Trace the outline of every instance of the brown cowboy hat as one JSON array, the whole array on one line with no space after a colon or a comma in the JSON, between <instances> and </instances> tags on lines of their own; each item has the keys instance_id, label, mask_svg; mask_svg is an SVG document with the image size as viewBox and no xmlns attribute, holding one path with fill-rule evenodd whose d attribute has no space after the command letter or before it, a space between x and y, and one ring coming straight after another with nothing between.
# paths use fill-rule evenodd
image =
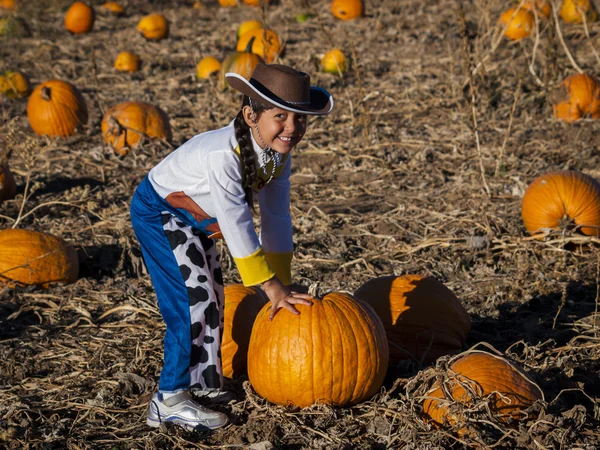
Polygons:
<instances>
[{"instance_id":1,"label":"brown cowboy hat","mask_svg":"<svg viewBox=\"0 0 600 450\"><path fill-rule=\"evenodd\" d=\"M285 110L302 114L317 115L324 115L330 113L334 104L333 98L329 92L322 88L310 85L310 76L306 73L298 71L288 66L283 65L258 63L255 68L249 81L237 73L229 72L224 75L228 84L233 88L254 100L268 103L274 106Z\"/></svg>"}]
</instances>

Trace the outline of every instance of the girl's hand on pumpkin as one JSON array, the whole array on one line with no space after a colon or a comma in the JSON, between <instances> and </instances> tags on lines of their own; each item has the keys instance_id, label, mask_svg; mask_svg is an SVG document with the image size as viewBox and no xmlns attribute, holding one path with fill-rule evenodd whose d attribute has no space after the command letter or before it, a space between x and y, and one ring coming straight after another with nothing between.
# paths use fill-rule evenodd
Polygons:
<instances>
[{"instance_id":1,"label":"girl's hand on pumpkin","mask_svg":"<svg viewBox=\"0 0 600 450\"><path fill-rule=\"evenodd\" d=\"M264 290L270 300L272 305L269 319L272 320L280 309L284 308L297 315L300 313L294 305L299 304L308 305L312 305L312 301L309 300L313 298L311 295L294 291L290 287L285 285L275 276L271 279L263 283Z\"/></svg>"}]
</instances>

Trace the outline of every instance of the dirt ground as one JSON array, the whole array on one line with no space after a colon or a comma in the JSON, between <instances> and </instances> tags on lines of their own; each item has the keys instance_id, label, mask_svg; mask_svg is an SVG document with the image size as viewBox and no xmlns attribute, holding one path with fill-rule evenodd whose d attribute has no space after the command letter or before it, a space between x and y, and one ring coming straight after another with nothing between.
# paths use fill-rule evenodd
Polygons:
<instances>
[{"instance_id":1,"label":"dirt ground","mask_svg":"<svg viewBox=\"0 0 600 450\"><path fill-rule=\"evenodd\" d=\"M91 117L83 134L51 141L34 136L26 117L27 100L2 100L2 144L5 150L8 122L17 116L11 164L20 191L16 199L0 205L0 228L19 227L49 232L72 242L79 253L81 272L78 282L45 290L22 288L0 290L0 446L11 449L270 448L476 448L595 449L600 447L600 316L599 309L600 241L575 234L570 225L540 241L529 238L520 216L522 194L531 180L548 171L574 168L600 179L600 122L586 119L570 126L553 118L550 100L562 78L576 72L565 46L577 65L590 73L600 73L600 23L572 25L539 22L539 37L511 43L499 37L496 20L511 1L485 0L463 2L464 22L457 2L449 0L366 0L366 17L342 23L329 13L329 1L296 2L280 0L263 10L243 5L222 9L215 0L206 0L203 8L192 8L193 0L123 0L128 15L118 18L99 15L91 33L71 36L62 26L66 0L22 0L19 13L31 27L32 37L0 39L0 70L18 69L28 74L34 85L54 77L72 82L83 92ZM535 404L528 419L511 428L491 418L477 423L475 435L459 438L450 427L436 430L422 421L418 387L429 369L412 364L390 368L382 391L371 400L351 408L314 407L302 410L270 405L255 394L245 378L228 383L240 400L223 407L233 420L229 427L209 434L190 433L175 427L152 430L145 425L146 404L157 386L161 366L163 325L129 220L128 204L135 187L159 160L197 133L229 124L239 109L239 94L217 91L215 79L197 81L194 68L203 55L222 59L234 49L236 27L246 19L264 19L286 42L280 61L309 72L313 83L329 89L337 102L331 116L311 119L306 137L293 152L292 209L296 246L293 273L296 282L306 285L318 282L320 292L336 290L354 291L366 281L380 275L415 273L434 276L457 294L474 321L465 348L485 342L523 366L544 392L546 401ZM147 142L124 158L116 155L104 143L99 127L105 109L125 100L146 101L160 106L169 116L174 136L172 144ZM142 15L161 11L172 24L169 39L147 43L134 29ZM335 45L353 60L344 77L318 72L319 56ZM137 52L143 61L141 72L132 75L115 72L111 64L122 49ZM240 282L227 250L223 247L225 283ZM309 9L315 16L302 23L294 18Z\"/></svg>"}]
</instances>

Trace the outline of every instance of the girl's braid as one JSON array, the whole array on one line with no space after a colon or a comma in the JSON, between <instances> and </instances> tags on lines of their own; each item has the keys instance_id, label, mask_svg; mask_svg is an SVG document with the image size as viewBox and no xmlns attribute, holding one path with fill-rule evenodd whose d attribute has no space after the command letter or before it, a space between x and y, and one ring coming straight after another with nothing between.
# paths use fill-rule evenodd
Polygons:
<instances>
[{"instance_id":1,"label":"girl's braid","mask_svg":"<svg viewBox=\"0 0 600 450\"><path fill-rule=\"evenodd\" d=\"M250 128L244 119L242 110L241 109L234 121L234 127L236 139L239 145L242 163L242 181L245 194L245 198L249 206L254 210L253 201L253 194L252 187L255 183L257 179L257 158L253 147ZM255 120L258 121L261 113L268 109L274 108L273 106L253 100L252 103L253 110L256 115ZM247 105L250 106L249 97L243 96L242 108Z\"/></svg>"}]
</instances>

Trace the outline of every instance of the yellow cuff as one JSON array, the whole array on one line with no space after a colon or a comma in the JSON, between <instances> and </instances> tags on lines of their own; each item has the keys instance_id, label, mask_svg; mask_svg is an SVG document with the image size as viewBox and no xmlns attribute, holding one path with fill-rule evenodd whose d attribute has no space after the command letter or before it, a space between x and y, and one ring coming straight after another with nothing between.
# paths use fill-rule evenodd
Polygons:
<instances>
[{"instance_id":1,"label":"yellow cuff","mask_svg":"<svg viewBox=\"0 0 600 450\"><path fill-rule=\"evenodd\" d=\"M287 285L291 285L291 261L293 256L293 252L278 253L274 253L266 252L265 254L268 262L275 272L278 278L283 284Z\"/></svg>"},{"instance_id":2,"label":"yellow cuff","mask_svg":"<svg viewBox=\"0 0 600 450\"><path fill-rule=\"evenodd\" d=\"M234 262L235 262L243 282L244 286L252 286L260 284L272 278L276 273L271 267L262 247L255 252L247 257L239 258L234 258Z\"/></svg>"}]
</instances>

